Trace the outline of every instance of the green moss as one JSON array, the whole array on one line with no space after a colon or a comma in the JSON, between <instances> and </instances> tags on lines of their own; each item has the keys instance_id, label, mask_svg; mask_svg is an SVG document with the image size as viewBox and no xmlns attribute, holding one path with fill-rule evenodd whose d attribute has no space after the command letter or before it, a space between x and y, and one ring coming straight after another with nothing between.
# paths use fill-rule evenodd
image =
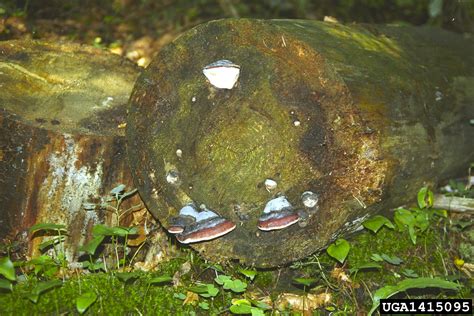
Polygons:
<instances>
[{"instance_id":1,"label":"green moss","mask_svg":"<svg viewBox=\"0 0 474 316\"><path fill-rule=\"evenodd\" d=\"M269 288L275 282L274 275L274 271L259 271L255 279L254 284L256 287L265 288Z\"/></svg>"},{"instance_id":2,"label":"green moss","mask_svg":"<svg viewBox=\"0 0 474 316\"><path fill-rule=\"evenodd\" d=\"M466 261L469 262L473 262L474 260L474 230L472 230L467 233L467 237L466 241L460 243L459 248L459 253L462 258Z\"/></svg>"}]
</instances>

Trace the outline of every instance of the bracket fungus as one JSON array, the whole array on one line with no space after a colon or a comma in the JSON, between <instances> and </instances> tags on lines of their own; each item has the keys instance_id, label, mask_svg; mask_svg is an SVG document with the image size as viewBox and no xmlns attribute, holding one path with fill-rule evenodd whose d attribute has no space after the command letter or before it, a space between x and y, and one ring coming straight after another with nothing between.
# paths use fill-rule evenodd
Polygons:
<instances>
[{"instance_id":1,"label":"bracket fungus","mask_svg":"<svg viewBox=\"0 0 474 316\"><path fill-rule=\"evenodd\" d=\"M285 228L297 222L298 222L299 218L298 214L294 212L292 206L284 196L282 196L271 200L266 204L263 213L260 217L258 223L258 227L260 230L267 231L277 230Z\"/></svg>"},{"instance_id":2,"label":"bracket fungus","mask_svg":"<svg viewBox=\"0 0 474 316\"><path fill-rule=\"evenodd\" d=\"M228 60L219 60L208 65L204 67L203 72L205 76L213 86L219 89L232 89L236 83L239 77L240 73L240 66Z\"/></svg>"},{"instance_id":3,"label":"bracket fungus","mask_svg":"<svg viewBox=\"0 0 474 316\"><path fill-rule=\"evenodd\" d=\"M220 216L214 212L206 208L201 211L197 210L194 204L190 203L183 207L180 211L178 216L170 219L168 231L173 234L177 234L178 241L184 244L194 243L211 240L222 236L232 231L236 226L235 224Z\"/></svg>"}]
</instances>

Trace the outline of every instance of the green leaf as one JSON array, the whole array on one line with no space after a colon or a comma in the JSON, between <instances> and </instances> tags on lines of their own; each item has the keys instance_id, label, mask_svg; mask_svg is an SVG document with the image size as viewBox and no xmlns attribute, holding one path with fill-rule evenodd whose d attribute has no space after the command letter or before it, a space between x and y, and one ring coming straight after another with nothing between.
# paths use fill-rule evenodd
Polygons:
<instances>
[{"instance_id":1,"label":"green leaf","mask_svg":"<svg viewBox=\"0 0 474 316\"><path fill-rule=\"evenodd\" d=\"M350 273L354 273L360 271L358 270L369 269L381 269L382 267L381 265L376 263L368 262L369 263L364 263L350 269L349 270Z\"/></svg>"},{"instance_id":2,"label":"green leaf","mask_svg":"<svg viewBox=\"0 0 474 316\"><path fill-rule=\"evenodd\" d=\"M181 300L185 300L186 299L186 295L183 293L174 293L173 297Z\"/></svg>"},{"instance_id":3,"label":"green leaf","mask_svg":"<svg viewBox=\"0 0 474 316\"><path fill-rule=\"evenodd\" d=\"M234 314L250 314L251 312L251 306L242 304L243 305L233 305L230 307L230 311Z\"/></svg>"},{"instance_id":4,"label":"green leaf","mask_svg":"<svg viewBox=\"0 0 474 316\"><path fill-rule=\"evenodd\" d=\"M420 276L413 270L409 269L404 269L401 273L407 277L412 278L416 278Z\"/></svg>"},{"instance_id":5,"label":"green leaf","mask_svg":"<svg viewBox=\"0 0 474 316\"><path fill-rule=\"evenodd\" d=\"M339 261L340 263L344 262L349 252L350 248L350 244L344 239L338 239L327 248L327 253L332 257Z\"/></svg>"},{"instance_id":6,"label":"green leaf","mask_svg":"<svg viewBox=\"0 0 474 316\"><path fill-rule=\"evenodd\" d=\"M370 259L376 262L381 262L385 260L379 255L380 254L375 253L371 255Z\"/></svg>"},{"instance_id":7,"label":"green leaf","mask_svg":"<svg viewBox=\"0 0 474 316\"><path fill-rule=\"evenodd\" d=\"M42 255L40 256L32 259L27 263L31 264L36 265L53 265L57 264L55 262L50 256L46 255Z\"/></svg>"},{"instance_id":8,"label":"green leaf","mask_svg":"<svg viewBox=\"0 0 474 316\"><path fill-rule=\"evenodd\" d=\"M209 310L209 304L206 302L201 302L197 305L202 309L207 310Z\"/></svg>"},{"instance_id":9,"label":"green leaf","mask_svg":"<svg viewBox=\"0 0 474 316\"><path fill-rule=\"evenodd\" d=\"M404 262L403 261L402 259L396 256L390 256L386 254L382 254L381 257L387 262L393 265L399 265Z\"/></svg>"},{"instance_id":10,"label":"green leaf","mask_svg":"<svg viewBox=\"0 0 474 316\"><path fill-rule=\"evenodd\" d=\"M256 276L257 272L256 270L240 269L239 268L239 272L251 280L254 280L255 276Z\"/></svg>"},{"instance_id":11,"label":"green leaf","mask_svg":"<svg viewBox=\"0 0 474 316\"><path fill-rule=\"evenodd\" d=\"M119 184L119 185L112 189L110 192L111 195L118 195L124 191L126 187L127 186L123 184Z\"/></svg>"},{"instance_id":12,"label":"green leaf","mask_svg":"<svg viewBox=\"0 0 474 316\"><path fill-rule=\"evenodd\" d=\"M162 275L164 276L155 277L149 280L148 282L149 284L153 284L168 283L172 281L173 279L172 277L167 275Z\"/></svg>"},{"instance_id":13,"label":"green leaf","mask_svg":"<svg viewBox=\"0 0 474 316\"><path fill-rule=\"evenodd\" d=\"M251 304L248 300L244 299L240 299L232 302L233 305L230 307L230 311L234 314L250 314L251 312Z\"/></svg>"},{"instance_id":14,"label":"green leaf","mask_svg":"<svg viewBox=\"0 0 474 316\"><path fill-rule=\"evenodd\" d=\"M93 236L109 236L112 234L112 230L111 227L102 224L98 224L93 226L92 232Z\"/></svg>"},{"instance_id":15,"label":"green leaf","mask_svg":"<svg viewBox=\"0 0 474 316\"><path fill-rule=\"evenodd\" d=\"M0 289L4 289L7 290L12 291L12 285L10 281L4 279L0 279Z\"/></svg>"},{"instance_id":16,"label":"green leaf","mask_svg":"<svg viewBox=\"0 0 474 316\"><path fill-rule=\"evenodd\" d=\"M0 274L4 276L5 278L9 280L14 281L16 280L15 270L12 262L9 257L3 257L5 258L0 258Z\"/></svg>"},{"instance_id":17,"label":"green leaf","mask_svg":"<svg viewBox=\"0 0 474 316\"><path fill-rule=\"evenodd\" d=\"M133 189L133 190L126 192L121 195L121 199L124 199L135 194L135 193L139 191L137 189Z\"/></svg>"},{"instance_id":18,"label":"green leaf","mask_svg":"<svg viewBox=\"0 0 474 316\"><path fill-rule=\"evenodd\" d=\"M30 234L31 233L38 231L66 231L66 226L61 224L47 223L40 223L33 225L29 230Z\"/></svg>"},{"instance_id":19,"label":"green leaf","mask_svg":"<svg viewBox=\"0 0 474 316\"><path fill-rule=\"evenodd\" d=\"M264 310L268 310L272 308L272 307L264 302L255 300L250 300L251 304L255 306L259 309Z\"/></svg>"},{"instance_id":20,"label":"green leaf","mask_svg":"<svg viewBox=\"0 0 474 316\"><path fill-rule=\"evenodd\" d=\"M206 293L208 292L208 288L207 285L209 284L199 284L194 286L188 287L189 292L190 291L199 294Z\"/></svg>"},{"instance_id":21,"label":"green leaf","mask_svg":"<svg viewBox=\"0 0 474 316\"><path fill-rule=\"evenodd\" d=\"M409 289L418 288L420 289L433 287L451 290L459 290L460 286L459 284L437 278L419 278L415 279L406 279L401 281L393 286L386 286L379 289L374 293L373 298L373 304L371 309L368 315L370 316L378 308L381 299L386 299L398 293L405 291Z\"/></svg>"},{"instance_id":22,"label":"green leaf","mask_svg":"<svg viewBox=\"0 0 474 316\"><path fill-rule=\"evenodd\" d=\"M223 286L224 289L229 289L234 292L237 293L245 292L245 291L247 287L247 283L244 282L238 279L234 280L230 280L225 282Z\"/></svg>"},{"instance_id":23,"label":"green leaf","mask_svg":"<svg viewBox=\"0 0 474 316\"><path fill-rule=\"evenodd\" d=\"M424 187L420 189L417 195L417 200L419 208L422 209L431 207L433 204L433 200L434 198L433 193L428 187Z\"/></svg>"},{"instance_id":24,"label":"green leaf","mask_svg":"<svg viewBox=\"0 0 474 316\"><path fill-rule=\"evenodd\" d=\"M421 212L417 212L415 216L415 226L419 228L422 232L426 230L429 226L429 213L425 211L419 211Z\"/></svg>"},{"instance_id":25,"label":"green leaf","mask_svg":"<svg viewBox=\"0 0 474 316\"><path fill-rule=\"evenodd\" d=\"M200 295L207 298L211 297L215 297L219 292L218 288L217 288L212 284L207 284L207 293L201 293Z\"/></svg>"},{"instance_id":26,"label":"green leaf","mask_svg":"<svg viewBox=\"0 0 474 316\"><path fill-rule=\"evenodd\" d=\"M86 292L77 298L76 299L76 307L79 313L82 314L97 300L97 296L94 292L90 291L91 292Z\"/></svg>"},{"instance_id":27,"label":"green leaf","mask_svg":"<svg viewBox=\"0 0 474 316\"><path fill-rule=\"evenodd\" d=\"M254 307L252 307L251 310L251 315L254 316L263 316L265 315L264 311L261 310L261 309Z\"/></svg>"},{"instance_id":28,"label":"green leaf","mask_svg":"<svg viewBox=\"0 0 474 316\"><path fill-rule=\"evenodd\" d=\"M217 284L222 285L226 282L231 281L231 277L226 275L218 275L214 280Z\"/></svg>"},{"instance_id":29,"label":"green leaf","mask_svg":"<svg viewBox=\"0 0 474 316\"><path fill-rule=\"evenodd\" d=\"M139 272L116 272L115 275L117 278L126 283L127 282L130 280L139 278L140 274Z\"/></svg>"},{"instance_id":30,"label":"green leaf","mask_svg":"<svg viewBox=\"0 0 474 316\"><path fill-rule=\"evenodd\" d=\"M38 283L29 293L26 293L26 297L34 303L36 304L41 294L55 287L62 285L62 281L58 280L50 280L52 281L47 281Z\"/></svg>"},{"instance_id":31,"label":"green leaf","mask_svg":"<svg viewBox=\"0 0 474 316\"><path fill-rule=\"evenodd\" d=\"M409 227L408 225L408 230L410 238L413 244L416 245L417 238L417 234L414 226L410 225Z\"/></svg>"},{"instance_id":32,"label":"green leaf","mask_svg":"<svg viewBox=\"0 0 474 316\"><path fill-rule=\"evenodd\" d=\"M63 235L59 236L55 236L52 238L43 242L38 246L40 250L41 251L45 250L44 249L59 243L64 241L65 240L65 236Z\"/></svg>"},{"instance_id":33,"label":"green leaf","mask_svg":"<svg viewBox=\"0 0 474 316\"><path fill-rule=\"evenodd\" d=\"M433 210L433 215L439 216L440 217L447 218L448 214L447 210L441 209L442 210L438 209L434 209L436 210Z\"/></svg>"},{"instance_id":34,"label":"green leaf","mask_svg":"<svg viewBox=\"0 0 474 316\"><path fill-rule=\"evenodd\" d=\"M415 220L414 216L411 211L401 208L399 208L395 210L394 216L394 220L397 225L398 226L400 231L402 231L407 228L406 227L410 226L414 226L415 222Z\"/></svg>"},{"instance_id":35,"label":"green leaf","mask_svg":"<svg viewBox=\"0 0 474 316\"><path fill-rule=\"evenodd\" d=\"M81 251L84 251L91 256L95 254L95 252L100 244L101 244L105 237L106 236L100 235L93 237L89 242L81 247L80 248Z\"/></svg>"},{"instance_id":36,"label":"green leaf","mask_svg":"<svg viewBox=\"0 0 474 316\"><path fill-rule=\"evenodd\" d=\"M110 227L105 225L99 224L94 226L92 232L94 236L117 236L124 237L128 235L130 235L137 234L138 230L136 227L122 227L118 226Z\"/></svg>"},{"instance_id":37,"label":"green leaf","mask_svg":"<svg viewBox=\"0 0 474 316\"><path fill-rule=\"evenodd\" d=\"M85 262L81 262L83 268L87 268L88 270L93 271L100 270L100 269L105 271L105 266L103 262L98 261L92 262L92 263L88 261L83 261Z\"/></svg>"},{"instance_id":38,"label":"green leaf","mask_svg":"<svg viewBox=\"0 0 474 316\"><path fill-rule=\"evenodd\" d=\"M391 221L385 217L380 215L376 215L363 222L363 226L368 229L375 233L377 233L380 228L385 225L386 226L390 228L394 229L395 227Z\"/></svg>"},{"instance_id":39,"label":"green leaf","mask_svg":"<svg viewBox=\"0 0 474 316\"><path fill-rule=\"evenodd\" d=\"M294 278L293 281L293 283L299 284L308 287L317 282L318 280L319 279L311 278Z\"/></svg>"},{"instance_id":40,"label":"green leaf","mask_svg":"<svg viewBox=\"0 0 474 316\"><path fill-rule=\"evenodd\" d=\"M189 291L196 293L202 296L207 298L210 297L214 297L218 294L219 290L212 284L201 284L191 287L188 288Z\"/></svg>"}]
</instances>

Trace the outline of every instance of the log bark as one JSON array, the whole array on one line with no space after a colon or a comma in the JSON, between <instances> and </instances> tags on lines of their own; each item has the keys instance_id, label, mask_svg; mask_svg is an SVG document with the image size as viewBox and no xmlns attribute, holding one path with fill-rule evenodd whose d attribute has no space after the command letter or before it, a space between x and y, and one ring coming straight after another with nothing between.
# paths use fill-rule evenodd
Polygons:
<instances>
[{"instance_id":1,"label":"log bark","mask_svg":"<svg viewBox=\"0 0 474 316\"><path fill-rule=\"evenodd\" d=\"M265 267L281 265L308 255L324 247L331 241L352 232L371 214L403 204L424 184L435 184L441 179L461 173L473 159L474 129L468 122L474 117L474 47L472 39L438 29L401 26L346 25L299 20L280 20L266 21L241 19L210 22L188 31L163 50L139 78L132 94L127 129L130 162L136 184L150 211L167 227L170 219L189 201L204 205L237 224L237 228L223 238L191 245L210 260L238 259L245 263ZM304 209L299 196L309 190L319 195L319 210L302 225L293 225L280 231L262 232L257 229L257 221L266 203L279 193L285 195L296 209ZM233 89L215 89L202 74L204 66L226 58L241 67L240 77ZM172 185L165 180L170 168L180 173L180 186ZM263 184L268 177L278 182L277 189L269 193Z\"/></svg>"},{"instance_id":2,"label":"log bark","mask_svg":"<svg viewBox=\"0 0 474 316\"><path fill-rule=\"evenodd\" d=\"M126 105L135 80L139 72L134 65L116 56L98 49L71 44L55 44L33 41L7 41L0 44L0 238L14 239L16 235L25 236L27 229L38 222L65 224L69 235L66 241L66 253L69 260L75 260L78 248L90 235L91 228L98 223L112 223L110 213L102 210L85 210L82 204L86 202L98 203L109 196L109 191L120 183L134 188L126 160L125 152L124 131L119 125L125 123ZM34 256L43 237L29 235L27 241L28 253ZM140 198L136 195L128 202L134 205L141 204Z\"/></svg>"}]
</instances>

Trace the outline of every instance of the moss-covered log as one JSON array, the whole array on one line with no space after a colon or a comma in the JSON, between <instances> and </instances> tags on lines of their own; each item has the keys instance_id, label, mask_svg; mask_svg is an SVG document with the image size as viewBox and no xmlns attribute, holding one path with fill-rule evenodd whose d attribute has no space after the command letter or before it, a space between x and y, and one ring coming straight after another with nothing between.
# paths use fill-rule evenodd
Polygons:
<instances>
[{"instance_id":1,"label":"moss-covered log","mask_svg":"<svg viewBox=\"0 0 474 316\"><path fill-rule=\"evenodd\" d=\"M474 115L474 47L472 39L438 29L394 26L346 25L298 20L221 20L201 25L187 32L162 51L139 78L132 94L127 129L130 160L135 182L151 212L167 227L171 218L189 201L204 205L237 224L237 228L225 236L209 242L197 243L192 246L211 260L235 259L260 266L275 266L300 258L320 249L339 236L356 229L367 216L403 203L425 183L433 183L462 171L474 157L474 129L468 122ZM257 222L266 203L278 193L284 194L296 209L304 209L300 196L307 190L319 194L318 210L307 220L278 231L264 232L257 229ZM240 66L240 77L233 89L216 89L201 72L205 66L224 58ZM277 189L267 192L264 183L267 178L277 181ZM170 171L179 176L179 181L166 181Z\"/></svg>"},{"instance_id":2,"label":"moss-covered log","mask_svg":"<svg viewBox=\"0 0 474 316\"><path fill-rule=\"evenodd\" d=\"M33 41L0 41L0 237L13 237L36 223L45 222L67 225L69 234L66 248L69 259L73 258L79 245L88 237L93 224L111 221L110 213L98 210L85 211L82 205L86 202L97 203L109 196L109 191L120 183L133 187L125 155L124 129L118 127L125 122L126 105L139 70L133 65L118 57L98 49L71 44L51 44ZM29 239L29 251L34 250L41 238ZM142 203L136 195L131 203L136 205Z\"/></svg>"}]
</instances>

